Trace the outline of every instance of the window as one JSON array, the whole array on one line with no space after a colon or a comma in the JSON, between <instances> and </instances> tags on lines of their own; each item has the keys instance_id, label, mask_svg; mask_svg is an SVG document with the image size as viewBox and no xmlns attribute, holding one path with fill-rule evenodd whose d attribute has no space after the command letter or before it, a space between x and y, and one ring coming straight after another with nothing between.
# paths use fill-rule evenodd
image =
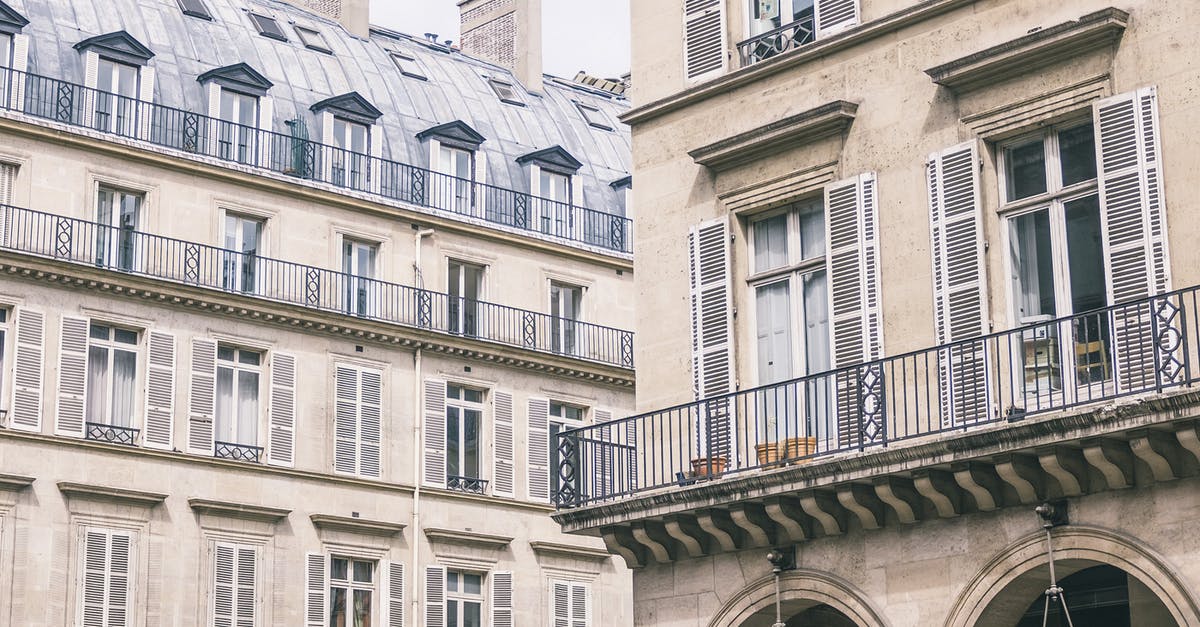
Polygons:
<instances>
[{"instance_id":1,"label":"window","mask_svg":"<svg viewBox=\"0 0 1200 627\"><path fill-rule=\"evenodd\" d=\"M484 267L451 259L448 263L448 312L449 331L475 337L479 331L480 300L483 286Z\"/></svg>"},{"instance_id":2,"label":"window","mask_svg":"<svg viewBox=\"0 0 1200 627\"><path fill-rule=\"evenodd\" d=\"M362 190L367 188L367 174L369 166L369 152L370 130L367 125L335 117L333 125L333 144L336 149L332 160L333 174L332 182L336 185Z\"/></svg>"},{"instance_id":3,"label":"window","mask_svg":"<svg viewBox=\"0 0 1200 627\"><path fill-rule=\"evenodd\" d=\"M254 627L257 623L257 602L256 594L258 563L258 550L255 546L223 542L216 542L211 545L210 552L213 577L210 591L212 614L211 627Z\"/></svg>"},{"instance_id":4,"label":"window","mask_svg":"<svg viewBox=\"0 0 1200 627\"><path fill-rule=\"evenodd\" d=\"M217 394L215 432L217 456L257 462L261 451L257 448L260 413L261 381L263 353L222 344L217 348Z\"/></svg>"},{"instance_id":5,"label":"window","mask_svg":"<svg viewBox=\"0 0 1200 627\"><path fill-rule=\"evenodd\" d=\"M139 67L100 57L98 61L98 67L93 125L96 129L132 137L137 111L137 102L139 79Z\"/></svg>"},{"instance_id":6,"label":"window","mask_svg":"<svg viewBox=\"0 0 1200 627\"><path fill-rule=\"evenodd\" d=\"M535 206L537 210L539 228L543 233L565 237L571 237L573 223L571 176L538 168L537 184Z\"/></svg>"},{"instance_id":7,"label":"window","mask_svg":"<svg viewBox=\"0 0 1200 627\"><path fill-rule=\"evenodd\" d=\"M447 488L483 494L487 486L481 476L481 443L480 439L484 394L482 390L451 384L447 386L446 421Z\"/></svg>"},{"instance_id":8,"label":"window","mask_svg":"<svg viewBox=\"0 0 1200 627\"><path fill-rule=\"evenodd\" d=\"M374 623L373 599L375 589L374 580L375 562L334 556L330 558L329 620L328 627L371 627Z\"/></svg>"},{"instance_id":9,"label":"window","mask_svg":"<svg viewBox=\"0 0 1200 627\"><path fill-rule=\"evenodd\" d=\"M482 612L484 599L483 590L483 575L452 570L448 570L446 574L446 627L482 627Z\"/></svg>"},{"instance_id":10,"label":"window","mask_svg":"<svg viewBox=\"0 0 1200 627\"><path fill-rule=\"evenodd\" d=\"M560 581L552 581L551 588L553 627L590 627L590 585L583 583Z\"/></svg>"},{"instance_id":11,"label":"window","mask_svg":"<svg viewBox=\"0 0 1200 627\"><path fill-rule=\"evenodd\" d=\"M286 42L287 38L282 29L273 17L266 16L251 12L249 15L251 20L254 24L258 31L262 36Z\"/></svg>"},{"instance_id":12,"label":"window","mask_svg":"<svg viewBox=\"0 0 1200 627\"><path fill-rule=\"evenodd\" d=\"M489 84L497 96L502 102L520 106L524 106L517 90L512 83L502 80L493 78L489 80Z\"/></svg>"},{"instance_id":13,"label":"window","mask_svg":"<svg viewBox=\"0 0 1200 627\"><path fill-rule=\"evenodd\" d=\"M609 131L613 130L613 126L607 114L600 109L596 107L579 102L575 102L576 106L587 123L592 127Z\"/></svg>"},{"instance_id":14,"label":"window","mask_svg":"<svg viewBox=\"0 0 1200 627\"><path fill-rule=\"evenodd\" d=\"M394 51L389 54L393 62L401 73L406 76L422 80L427 80L425 72L419 61L414 57L398 51Z\"/></svg>"},{"instance_id":15,"label":"window","mask_svg":"<svg viewBox=\"0 0 1200 627\"><path fill-rule=\"evenodd\" d=\"M346 276L345 291L345 311L352 315L367 316L371 314L374 294L375 263L378 245L346 238L343 242L343 272Z\"/></svg>"},{"instance_id":16,"label":"window","mask_svg":"<svg viewBox=\"0 0 1200 627\"><path fill-rule=\"evenodd\" d=\"M438 177L440 181L435 192L441 198L435 198L433 205L447 208L458 213L470 213L473 204L474 152L442 144L439 147L437 170L445 177Z\"/></svg>"},{"instance_id":17,"label":"window","mask_svg":"<svg viewBox=\"0 0 1200 627\"><path fill-rule=\"evenodd\" d=\"M254 293L258 289L259 259L264 220L226 212L224 223L223 286L226 290L248 293Z\"/></svg>"},{"instance_id":18,"label":"window","mask_svg":"<svg viewBox=\"0 0 1200 627\"><path fill-rule=\"evenodd\" d=\"M97 265L129 272L137 270L140 255L137 249L137 231L143 198L141 194L134 193L104 186L99 186L97 199L96 258Z\"/></svg>"},{"instance_id":19,"label":"window","mask_svg":"<svg viewBox=\"0 0 1200 627\"><path fill-rule=\"evenodd\" d=\"M1013 315L1019 325L1034 325L1100 308L1108 304L1093 128L1090 122L1049 128L1000 146L1001 183L1007 211L1009 256ZM1026 390L1031 393L1048 393L1062 388L1064 376L1073 377L1079 385L1109 379L1111 342L1107 315L1089 315L1075 318L1068 329L1050 325L1034 327L1023 336L1018 352L1024 359ZM1060 355L1074 360L1074 368L1062 369Z\"/></svg>"},{"instance_id":20,"label":"window","mask_svg":"<svg viewBox=\"0 0 1200 627\"><path fill-rule=\"evenodd\" d=\"M89 326L87 373L87 387L86 422L90 424L87 433L92 436L92 425L132 428L134 418L139 336L138 332L92 321Z\"/></svg>"},{"instance_id":21,"label":"window","mask_svg":"<svg viewBox=\"0 0 1200 627\"><path fill-rule=\"evenodd\" d=\"M212 18L207 8L202 0L177 0L180 7L184 15L195 17L211 21Z\"/></svg>"},{"instance_id":22,"label":"window","mask_svg":"<svg viewBox=\"0 0 1200 627\"><path fill-rule=\"evenodd\" d=\"M334 467L336 472L374 478L380 477L381 422L382 418L382 371L345 364L338 364L335 368L335 418L334 441Z\"/></svg>"},{"instance_id":23,"label":"window","mask_svg":"<svg viewBox=\"0 0 1200 627\"><path fill-rule=\"evenodd\" d=\"M586 410L580 407L552 401L549 405L550 478L551 482L551 494L559 494L561 478L558 471L561 461L560 452L556 444L558 435L564 431L582 427ZM580 453L577 447L573 452L572 467L576 469L576 477L582 477L586 476L580 463Z\"/></svg>"},{"instance_id":24,"label":"window","mask_svg":"<svg viewBox=\"0 0 1200 627\"><path fill-rule=\"evenodd\" d=\"M814 0L749 0L750 36L758 35L775 29L787 24L804 21L808 23L809 42L813 31ZM808 42L795 42L799 44Z\"/></svg>"},{"instance_id":25,"label":"window","mask_svg":"<svg viewBox=\"0 0 1200 627\"><path fill-rule=\"evenodd\" d=\"M6 408L8 396L7 382L5 378L6 366L9 362L8 357L8 349L11 342L11 309L0 307L0 424L7 424L7 412Z\"/></svg>"},{"instance_id":26,"label":"window","mask_svg":"<svg viewBox=\"0 0 1200 627\"><path fill-rule=\"evenodd\" d=\"M218 129L218 156L223 159L234 160L243 163L250 163L254 156L254 148L256 144L258 119L258 97L225 88L221 88Z\"/></svg>"},{"instance_id":27,"label":"window","mask_svg":"<svg viewBox=\"0 0 1200 627\"><path fill-rule=\"evenodd\" d=\"M295 28L298 37L305 47L331 55L332 51L322 33L316 29L298 25Z\"/></svg>"},{"instance_id":28,"label":"window","mask_svg":"<svg viewBox=\"0 0 1200 627\"><path fill-rule=\"evenodd\" d=\"M583 288L553 281L551 281L551 321L552 351L570 354L578 354L579 344L581 339L577 322L581 316Z\"/></svg>"},{"instance_id":29,"label":"window","mask_svg":"<svg viewBox=\"0 0 1200 627\"><path fill-rule=\"evenodd\" d=\"M134 535L130 532L96 527L84 527L80 538L79 565L76 596L78 600L76 624L88 627L124 627L132 623L136 555Z\"/></svg>"},{"instance_id":30,"label":"window","mask_svg":"<svg viewBox=\"0 0 1200 627\"><path fill-rule=\"evenodd\" d=\"M13 41L12 35L5 33L0 33L0 67L11 68Z\"/></svg>"}]
</instances>

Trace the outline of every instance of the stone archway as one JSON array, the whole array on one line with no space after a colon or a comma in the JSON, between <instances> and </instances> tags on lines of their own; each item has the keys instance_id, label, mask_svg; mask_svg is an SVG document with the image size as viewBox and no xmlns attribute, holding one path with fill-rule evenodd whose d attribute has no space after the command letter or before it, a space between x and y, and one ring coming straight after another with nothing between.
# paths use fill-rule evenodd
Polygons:
<instances>
[{"instance_id":1,"label":"stone archway","mask_svg":"<svg viewBox=\"0 0 1200 627\"><path fill-rule=\"evenodd\" d=\"M1095 565L1108 565L1122 570L1159 601L1179 627L1200 627L1200 610L1192 592L1166 563L1135 540L1104 530L1086 527L1070 526L1054 530L1054 553L1059 577L1063 578ZM1032 600L1044 591L1049 582L1044 532L1036 532L1021 539L997 556L966 586L948 615L945 627L998 627L1015 625Z\"/></svg>"},{"instance_id":2,"label":"stone archway","mask_svg":"<svg viewBox=\"0 0 1200 627\"><path fill-rule=\"evenodd\" d=\"M780 593L785 602L786 615L794 616L809 612L835 612L845 618L849 624L858 627L886 627L886 623L866 599L864 595L849 584L827 573L804 569L799 569L783 573L780 579ZM775 596L774 577L767 576L750 584L722 607L709 622L709 627L741 627L747 624L753 625L760 613L773 607Z\"/></svg>"}]
</instances>

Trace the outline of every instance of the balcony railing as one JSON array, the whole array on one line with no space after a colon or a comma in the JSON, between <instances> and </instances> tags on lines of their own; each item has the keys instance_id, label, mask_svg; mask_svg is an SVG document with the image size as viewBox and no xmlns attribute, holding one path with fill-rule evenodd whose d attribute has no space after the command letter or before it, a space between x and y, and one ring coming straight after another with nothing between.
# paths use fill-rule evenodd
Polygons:
<instances>
[{"instance_id":1,"label":"balcony railing","mask_svg":"<svg viewBox=\"0 0 1200 627\"><path fill-rule=\"evenodd\" d=\"M196 113L108 93L58 79L0 68L0 108L118 137L142 142L225 163L264 169L287 176L375 196L376 201L419 205L515 229L620 252L630 252L631 222L624 217L448 175L399 162L341 149L308 139L302 124L289 123L293 133L283 134L228 122Z\"/></svg>"},{"instance_id":2,"label":"balcony railing","mask_svg":"<svg viewBox=\"0 0 1200 627\"><path fill-rule=\"evenodd\" d=\"M87 422L85 431L86 439L91 440L132 446L137 444L136 443L140 430L133 428L99 423Z\"/></svg>"},{"instance_id":3,"label":"balcony railing","mask_svg":"<svg viewBox=\"0 0 1200 627\"><path fill-rule=\"evenodd\" d=\"M557 440L559 487L555 500L563 508L630 496L657 489L807 462L820 456L892 446L919 438L964 431L1044 413L1136 395L1196 385L1200 345L1199 286L1033 325L693 402L675 407L560 433Z\"/></svg>"},{"instance_id":4,"label":"balcony railing","mask_svg":"<svg viewBox=\"0 0 1200 627\"><path fill-rule=\"evenodd\" d=\"M214 457L223 459L227 459L252 463L260 463L262 454L264 450L262 447L227 442L215 441L214 452Z\"/></svg>"},{"instance_id":5,"label":"balcony railing","mask_svg":"<svg viewBox=\"0 0 1200 627\"><path fill-rule=\"evenodd\" d=\"M447 477L447 489L449 490L482 495L486 493L488 481L480 478L451 475Z\"/></svg>"},{"instance_id":6,"label":"balcony railing","mask_svg":"<svg viewBox=\"0 0 1200 627\"><path fill-rule=\"evenodd\" d=\"M42 212L0 205L0 248L120 272L367 319L625 367L633 368L633 333L622 330L476 300L472 300L354 275Z\"/></svg>"},{"instance_id":7,"label":"balcony railing","mask_svg":"<svg viewBox=\"0 0 1200 627\"><path fill-rule=\"evenodd\" d=\"M754 64L811 43L815 40L814 20L812 14L772 30L750 38L737 44L742 67Z\"/></svg>"}]
</instances>

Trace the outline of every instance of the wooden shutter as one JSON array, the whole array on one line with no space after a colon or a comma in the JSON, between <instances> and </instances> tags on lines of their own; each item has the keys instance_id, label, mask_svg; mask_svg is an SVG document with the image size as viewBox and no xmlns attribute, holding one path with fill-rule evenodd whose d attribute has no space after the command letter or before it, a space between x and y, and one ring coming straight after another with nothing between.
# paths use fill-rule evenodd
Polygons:
<instances>
[{"instance_id":1,"label":"wooden shutter","mask_svg":"<svg viewBox=\"0 0 1200 627\"><path fill-rule=\"evenodd\" d=\"M1099 186L1105 251L1109 305L1116 305L1169 291L1171 286L1162 183L1156 88L1150 87L1099 101L1094 105ZM1113 314L1117 382L1121 391L1134 391L1156 385L1157 374L1150 304L1118 308ZM1167 383L1174 377L1169 371L1164 371Z\"/></svg>"},{"instance_id":2,"label":"wooden shutter","mask_svg":"<svg viewBox=\"0 0 1200 627\"><path fill-rule=\"evenodd\" d=\"M549 463L549 400L542 398L529 398L528 403L528 480L529 498L534 501L549 502L550 498Z\"/></svg>"},{"instance_id":3,"label":"wooden shutter","mask_svg":"<svg viewBox=\"0 0 1200 627\"><path fill-rule=\"evenodd\" d=\"M19 166L11 163L0 163L0 205L12 206L14 197L14 187ZM5 237L0 241L0 245L8 245L8 237ZM1 234L6 236L9 230L5 228Z\"/></svg>"},{"instance_id":4,"label":"wooden shutter","mask_svg":"<svg viewBox=\"0 0 1200 627\"><path fill-rule=\"evenodd\" d=\"M361 369L360 402L359 407L360 467L359 471L362 476L372 478L379 478L381 474L382 418L382 374L379 370Z\"/></svg>"},{"instance_id":5,"label":"wooden shutter","mask_svg":"<svg viewBox=\"0 0 1200 627\"><path fill-rule=\"evenodd\" d=\"M173 450L173 420L175 409L175 379L176 357L175 337L170 334L158 331L147 332L148 356L144 442L148 447Z\"/></svg>"},{"instance_id":6,"label":"wooden shutter","mask_svg":"<svg viewBox=\"0 0 1200 627\"><path fill-rule=\"evenodd\" d=\"M818 37L822 37L859 24L859 0L816 0L814 10L815 25Z\"/></svg>"},{"instance_id":7,"label":"wooden shutter","mask_svg":"<svg viewBox=\"0 0 1200 627\"><path fill-rule=\"evenodd\" d=\"M446 447L446 381L436 379L425 379L424 384L424 447L425 451L424 468L424 484L445 489L447 480Z\"/></svg>"},{"instance_id":8,"label":"wooden shutter","mask_svg":"<svg viewBox=\"0 0 1200 627\"><path fill-rule=\"evenodd\" d=\"M493 479L493 494L497 496L514 497L514 444L513 399L511 393L496 391L493 395L493 428L493 458L494 464Z\"/></svg>"},{"instance_id":9,"label":"wooden shutter","mask_svg":"<svg viewBox=\"0 0 1200 627\"><path fill-rule=\"evenodd\" d=\"M982 206L980 198L979 161L976 141L970 141L930 155L927 170L930 209L935 331L938 345L976 338L988 332L987 282L985 269ZM990 406L988 388L986 344L982 341L957 344L938 353L942 427L968 424L989 418Z\"/></svg>"},{"instance_id":10,"label":"wooden shutter","mask_svg":"<svg viewBox=\"0 0 1200 627\"><path fill-rule=\"evenodd\" d=\"M597 409L593 412L596 426L595 430L598 442L590 443L594 451L591 461L592 465L588 475L596 482L588 496L595 498L609 498L621 490L614 485L617 444L613 425L607 425L612 419L612 411Z\"/></svg>"},{"instance_id":11,"label":"wooden shutter","mask_svg":"<svg viewBox=\"0 0 1200 627\"><path fill-rule=\"evenodd\" d=\"M384 623L385 627L405 627L405 599L404 590L405 586L404 563L392 561L384 563L384 588L386 599L384 607L387 613Z\"/></svg>"},{"instance_id":12,"label":"wooden shutter","mask_svg":"<svg viewBox=\"0 0 1200 627\"><path fill-rule=\"evenodd\" d=\"M88 527L83 529L81 539L81 561L79 585L79 621L82 627L126 627L133 624L132 616L131 579L133 572L134 544L132 535L128 532Z\"/></svg>"},{"instance_id":13,"label":"wooden shutter","mask_svg":"<svg viewBox=\"0 0 1200 627\"><path fill-rule=\"evenodd\" d=\"M190 372L191 377L188 424L188 450L194 454L213 455L216 385L216 360L217 342L206 339L194 339L192 343L191 365Z\"/></svg>"},{"instance_id":14,"label":"wooden shutter","mask_svg":"<svg viewBox=\"0 0 1200 627\"><path fill-rule=\"evenodd\" d=\"M44 358L44 327L45 317L43 313L20 308L16 316L16 341L14 363L12 410L11 426L16 429L40 432L41 428Z\"/></svg>"},{"instance_id":15,"label":"wooden shutter","mask_svg":"<svg viewBox=\"0 0 1200 627\"><path fill-rule=\"evenodd\" d=\"M89 321L85 318L63 316L60 339L58 386L58 399L55 426L55 434L74 437L83 437L85 416L88 361L88 343Z\"/></svg>"},{"instance_id":16,"label":"wooden shutter","mask_svg":"<svg viewBox=\"0 0 1200 627\"><path fill-rule=\"evenodd\" d=\"M335 413L334 436L334 468L337 473L358 474L358 436L359 370L351 366L337 365L335 369Z\"/></svg>"},{"instance_id":17,"label":"wooden shutter","mask_svg":"<svg viewBox=\"0 0 1200 627\"><path fill-rule=\"evenodd\" d=\"M139 84L138 99L143 102L150 103L154 101L154 97L156 76L156 69L152 66L144 66L139 69Z\"/></svg>"},{"instance_id":18,"label":"wooden shutter","mask_svg":"<svg viewBox=\"0 0 1200 627\"><path fill-rule=\"evenodd\" d=\"M27 34L19 33L13 36L13 54L11 67L15 72L23 73L28 71L28 58L30 39ZM15 88L10 95L10 107L15 110L24 111L25 101L25 88L28 77L23 74L14 75Z\"/></svg>"},{"instance_id":19,"label":"wooden shutter","mask_svg":"<svg viewBox=\"0 0 1200 627\"><path fill-rule=\"evenodd\" d=\"M513 627L512 573L504 571L492 572L491 581L491 592L492 620L491 627Z\"/></svg>"},{"instance_id":20,"label":"wooden shutter","mask_svg":"<svg viewBox=\"0 0 1200 627\"><path fill-rule=\"evenodd\" d=\"M726 57L724 42L724 0L684 0L684 53L686 78L690 80L696 80L725 69Z\"/></svg>"},{"instance_id":21,"label":"wooden shutter","mask_svg":"<svg viewBox=\"0 0 1200 627\"><path fill-rule=\"evenodd\" d=\"M570 584L571 605L570 620L570 627L589 627L591 619L590 589L588 585L579 583Z\"/></svg>"},{"instance_id":22,"label":"wooden shutter","mask_svg":"<svg viewBox=\"0 0 1200 627\"><path fill-rule=\"evenodd\" d=\"M257 574L257 551L255 547L221 542L215 544L213 552L213 611L214 625L221 626L237 627L256 624L257 602L256 594Z\"/></svg>"},{"instance_id":23,"label":"wooden shutter","mask_svg":"<svg viewBox=\"0 0 1200 627\"><path fill-rule=\"evenodd\" d=\"M327 560L326 555L319 553L307 553L306 557L305 596L305 627L325 627L327 623L326 598L326 584Z\"/></svg>"},{"instance_id":24,"label":"wooden shutter","mask_svg":"<svg viewBox=\"0 0 1200 627\"><path fill-rule=\"evenodd\" d=\"M555 581L551 583L551 591L553 622L553 627L570 627L571 611L570 603L571 601L571 585L565 582Z\"/></svg>"},{"instance_id":25,"label":"wooden shutter","mask_svg":"<svg viewBox=\"0 0 1200 627\"><path fill-rule=\"evenodd\" d=\"M97 89L98 81L98 71L99 55L94 51L88 51L84 53L84 64L85 68L84 77L84 83L86 87L93 90Z\"/></svg>"},{"instance_id":26,"label":"wooden shutter","mask_svg":"<svg viewBox=\"0 0 1200 627\"><path fill-rule=\"evenodd\" d=\"M294 464L296 410L296 359L293 355L281 353L273 353L271 357L268 453L267 460L269 464L289 467Z\"/></svg>"},{"instance_id":27,"label":"wooden shutter","mask_svg":"<svg viewBox=\"0 0 1200 627\"><path fill-rule=\"evenodd\" d=\"M446 627L445 606L445 592L446 568L439 566L427 566L425 574L425 627Z\"/></svg>"},{"instance_id":28,"label":"wooden shutter","mask_svg":"<svg viewBox=\"0 0 1200 627\"><path fill-rule=\"evenodd\" d=\"M692 330L692 368L694 392L697 399L706 399L732 392L734 387L732 329L731 260L728 224L723 217L694 226L689 236ZM727 400L721 399L705 403L698 412L696 429L698 454L703 457L728 459L735 448L731 406Z\"/></svg>"}]
</instances>

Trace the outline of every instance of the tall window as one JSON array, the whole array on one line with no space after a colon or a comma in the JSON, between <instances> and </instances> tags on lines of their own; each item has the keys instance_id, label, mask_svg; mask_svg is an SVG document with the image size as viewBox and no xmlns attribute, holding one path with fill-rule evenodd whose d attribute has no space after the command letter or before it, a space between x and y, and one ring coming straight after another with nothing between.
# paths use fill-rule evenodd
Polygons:
<instances>
[{"instance_id":1,"label":"tall window","mask_svg":"<svg viewBox=\"0 0 1200 627\"><path fill-rule=\"evenodd\" d=\"M132 624L134 611L133 599L134 581L136 573L136 547L134 534L128 531L94 527L85 527L80 538L78 572L77 611L76 624L86 627L125 627Z\"/></svg>"},{"instance_id":2,"label":"tall window","mask_svg":"<svg viewBox=\"0 0 1200 627\"><path fill-rule=\"evenodd\" d=\"M241 458L246 451L242 447L256 447L258 442L258 431L260 412L262 353L221 344L217 348L217 400L215 433L218 455L222 455L222 445L226 445L226 456ZM256 454L252 461L257 461Z\"/></svg>"},{"instance_id":3,"label":"tall window","mask_svg":"<svg viewBox=\"0 0 1200 627\"><path fill-rule=\"evenodd\" d=\"M258 120L258 97L226 89L220 88L220 120L218 124L218 156L223 159L234 160L243 163L250 163L254 158Z\"/></svg>"},{"instance_id":4,"label":"tall window","mask_svg":"<svg viewBox=\"0 0 1200 627\"><path fill-rule=\"evenodd\" d=\"M450 332L473 336L477 334L479 329L479 302L482 293L484 272L483 266L450 260L448 264L448 318Z\"/></svg>"},{"instance_id":5,"label":"tall window","mask_svg":"<svg viewBox=\"0 0 1200 627\"><path fill-rule=\"evenodd\" d=\"M98 63L98 69L95 99L95 128L128 136L133 135L137 103L139 72L139 67L100 57Z\"/></svg>"},{"instance_id":6,"label":"tall window","mask_svg":"<svg viewBox=\"0 0 1200 627\"><path fill-rule=\"evenodd\" d=\"M585 583L562 581L553 581L551 585L553 620L553 627L587 627L591 624L590 597L590 586Z\"/></svg>"},{"instance_id":7,"label":"tall window","mask_svg":"<svg viewBox=\"0 0 1200 627\"><path fill-rule=\"evenodd\" d=\"M550 474L552 495L559 494L561 478L558 471L562 460L561 454L556 444L558 440L558 435L564 431L582 427L586 410L581 407L551 401L549 407ZM580 462L579 449L573 451L572 467L576 469L576 476L581 478L588 476L583 471Z\"/></svg>"},{"instance_id":8,"label":"tall window","mask_svg":"<svg viewBox=\"0 0 1200 627\"><path fill-rule=\"evenodd\" d=\"M474 154L470 151L442 144L439 149L438 164L438 171L447 176L441 177L442 183L438 185L437 194L441 197L436 200L438 205L459 213L470 213L472 206L472 194L474 174Z\"/></svg>"},{"instance_id":9,"label":"tall window","mask_svg":"<svg viewBox=\"0 0 1200 627\"><path fill-rule=\"evenodd\" d=\"M811 32L814 13L814 0L749 0L750 35L755 36L794 22L807 21Z\"/></svg>"},{"instance_id":10,"label":"tall window","mask_svg":"<svg viewBox=\"0 0 1200 627\"><path fill-rule=\"evenodd\" d=\"M375 588L374 579L375 562L339 557L330 557L329 627L370 627L375 624L372 619L374 609L373 605Z\"/></svg>"},{"instance_id":11,"label":"tall window","mask_svg":"<svg viewBox=\"0 0 1200 627\"><path fill-rule=\"evenodd\" d=\"M452 570L448 570L446 576L446 609L447 627L482 627L482 612L484 600L483 587L483 575Z\"/></svg>"},{"instance_id":12,"label":"tall window","mask_svg":"<svg viewBox=\"0 0 1200 627\"><path fill-rule=\"evenodd\" d=\"M485 490L481 480L481 428L483 409L484 391L451 384L447 388L446 415L446 433L447 475L448 487L464 491L481 493Z\"/></svg>"},{"instance_id":13,"label":"tall window","mask_svg":"<svg viewBox=\"0 0 1200 627\"><path fill-rule=\"evenodd\" d=\"M140 255L137 249L137 232L143 195L104 186L98 188L97 207L96 263L101 266L127 271L137 270Z\"/></svg>"},{"instance_id":14,"label":"tall window","mask_svg":"<svg viewBox=\"0 0 1200 627\"><path fill-rule=\"evenodd\" d=\"M257 290L259 257L264 223L261 219L226 213L224 223L225 234L224 238L223 285L226 290L252 293Z\"/></svg>"},{"instance_id":15,"label":"tall window","mask_svg":"<svg viewBox=\"0 0 1200 627\"><path fill-rule=\"evenodd\" d=\"M11 328L10 323L11 309L0 307L0 423L7 424L6 418L8 391L8 382L5 377L7 371L9 346L11 342L10 337Z\"/></svg>"},{"instance_id":16,"label":"tall window","mask_svg":"<svg viewBox=\"0 0 1200 627\"><path fill-rule=\"evenodd\" d=\"M551 320L552 350L573 355L578 354L580 342L579 326L577 322L581 316L583 288L562 283L551 281Z\"/></svg>"},{"instance_id":17,"label":"tall window","mask_svg":"<svg viewBox=\"0 0 1200 627\"><path fill-rule=\"evenodd\" d=\"M224 542L216 542L210 545L212 565L211 597L212 617L209 627L254 627L259 624L256 617L258 604L256 596L258 563L258 550L256 546Z\"/></svg>"},{"instance_id":18,"label":"tall window","mask_svg":"<svg viewBox=\"0 0 1200 627\"><path fill-rule=\"evenodd\" d=\"M370 316L372 311L371 306L375 296L375 268L378 245L346 238L343 242L343 271L345 275L345 308L348 314L363 316Z\"/></svg>"},{"instance_id":19,"label":"tall window","mask_svg":"<svg viewBox=\"0 0 1200 627\"><path fill-rule=\"evenodd\" d=\"M573 217L571 207L571 177L566 175L539 169L538 186L536 193L540 198L535 203L539 210L538 224L541 232L566 237L571 236L572 232Z\"/></svg>"},{"instance_id":20,"label":"tall window","mask_svg":"<svg viewBox=\"0 0 1200 627\"><path fill-rule=\"evenodd\" d=\"M86 421L93 424L132 428L134 415L137 366L138 332L92 322L89 331L88 356Z\"/></svg>"},{"instance_id":21,"label":"tall window","mask_svg":"<svg viewBox=\"0 0 1200 627\"><path fill-rule=\"evenodd\" d=\"M370 130L366 125L341 118L335 117L333 128L334 153L332 161L333 184L361 190L367 187L367 174L369 170L369 155Z\"/></svg>"}]
</instances>

